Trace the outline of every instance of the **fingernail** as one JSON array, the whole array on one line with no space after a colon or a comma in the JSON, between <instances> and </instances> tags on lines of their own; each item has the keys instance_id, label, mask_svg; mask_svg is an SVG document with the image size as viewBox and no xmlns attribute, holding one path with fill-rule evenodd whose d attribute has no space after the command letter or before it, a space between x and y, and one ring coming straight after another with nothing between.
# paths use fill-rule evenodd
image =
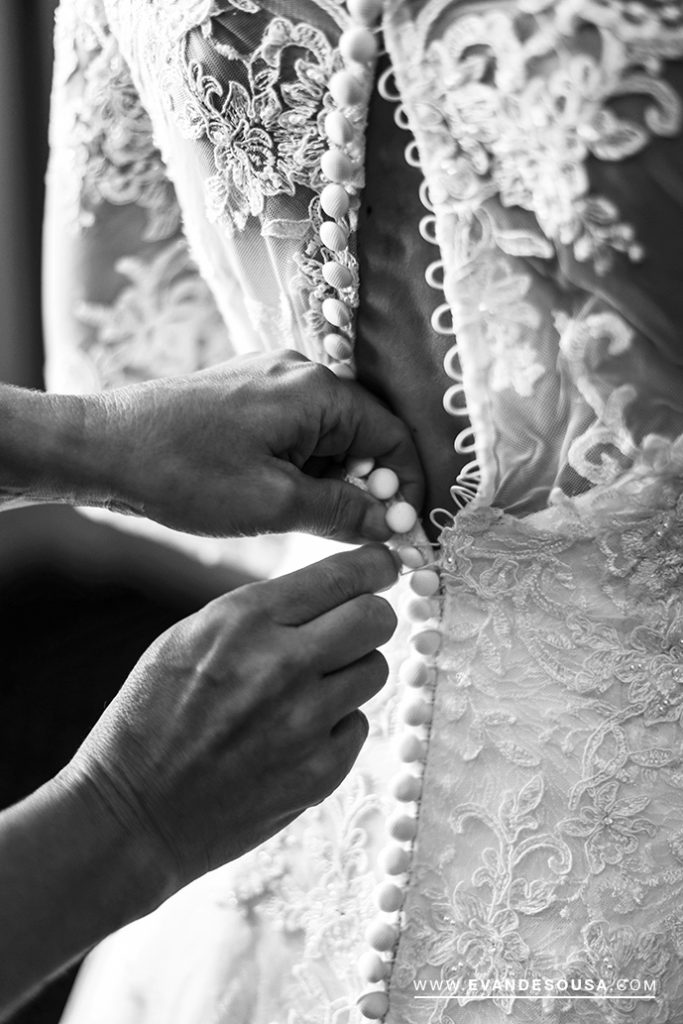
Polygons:
<instances>
[{"instance_id":1,"label":"fingernail","mask_svg":"<svg viewBox=\"0 0 683 1024\"><path fill-rule=\"evenodd\" d=\"M361 530L364 537L370 540L379 541L386 541L392 536L392 532L386 522L386 512L384 506L378 503L373 503L368 509L364 517Z\"/></svg>"}]
</instances>

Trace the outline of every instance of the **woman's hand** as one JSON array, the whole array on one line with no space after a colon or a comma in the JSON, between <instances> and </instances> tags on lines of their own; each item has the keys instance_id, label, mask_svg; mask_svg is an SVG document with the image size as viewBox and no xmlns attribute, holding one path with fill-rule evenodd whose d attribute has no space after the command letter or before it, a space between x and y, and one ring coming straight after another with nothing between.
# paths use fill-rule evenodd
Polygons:
<instances>
[{"instance_id":1,"label":"woman's hand","mask_svg":"<svg viewBox=\"0 0 683 1024\"><path fill-rule=\"evenodd\" d=\"M90 411L90 432L102 440L105 471L113 486L106 503L111 509L148 517L173 528L203 535L241 535L298 530L356 543L366 540L387 540L391 534L384 521L384 505L340 478L344 460L349 456L369 457L397 472L404 498L419 509L423 492L421 465L407 427L358 384L339 380L328 369L290 351L274 355L243 357L183 378L169 378L103 393Z\"/></svg>"},{"instance_id":2,"label":"woman's hand","mask_svg":"<svg viewBox=\"0 0 683 1024\"><path fill-rule=\"evenodd\" d=\"M320 802L339 785L353 764L367 735L367 721L358 708L379 691L387 679L387 662L376 649L388 641L396 628L396 616L388 602L373 592L390 587L397 580L398 561L384 545L375 544L339 554L280 578L248 585L219 598L168 630L148 649L63 774L89 792L105 817L112 814L172 890L259 845L312 805Z\"/></svg>"},{"instance_id":3,"label":"woman's hand","mask_svg":"<svg viewBox=\"0 0 683 1024\"><path fill-rule=\"evenodd\" d=\"M184 884L257 846L337 787L352 766L367 735L367 721L358 707L380 690L387 677L387 664L376 648L389 640L397 620L389 604L373 592L391 586L397 577L397 562L384 545L372 545L334 556L291 575L235 590L171 628L150 647L66 768L27 799L0 814L0 963L0 1018L41 983L114 930L147 913Z\"/></svg>"}]
</instances>

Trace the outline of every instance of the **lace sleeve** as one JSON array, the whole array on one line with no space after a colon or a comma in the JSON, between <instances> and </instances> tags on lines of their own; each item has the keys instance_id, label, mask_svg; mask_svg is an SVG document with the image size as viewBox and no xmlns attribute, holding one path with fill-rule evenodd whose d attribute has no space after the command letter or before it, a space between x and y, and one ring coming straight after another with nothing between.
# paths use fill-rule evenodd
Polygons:
<instances>
[{"instance_id":1,"label":"lace sleeve","mask_svg":"<svg viewBox=\"0 0 683 1024\"><path fill-rule=\"evenodd\" d=\"M153 138L152 127L99 0L63 0L57 12L45 233L45 328L47 352L46 379L54 390L95 390L159 376L189 372L227 358L234 350L210 289L199 274L183 231L175 190Z\"/></svg>"}]
</instances>

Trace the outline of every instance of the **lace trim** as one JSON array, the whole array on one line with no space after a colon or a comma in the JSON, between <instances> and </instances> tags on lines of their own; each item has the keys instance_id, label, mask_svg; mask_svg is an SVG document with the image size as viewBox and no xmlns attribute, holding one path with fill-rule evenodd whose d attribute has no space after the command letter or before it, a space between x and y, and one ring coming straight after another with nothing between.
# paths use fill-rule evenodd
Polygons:
<instances>
[{"instance_id":1,"label":"lace trim","mask_svg":"<svg viewBox=\"0 0 683 1024\"><path fill-rule=\"evenodd\" d=\"M470 413L465 392L458 344L456 339L444 357L444 372L454 383L446 389L443 399L443 406L450 415L469 419ZM481 479L481 467L476 456L461 469L450 489L451 498L458 509L464 508L478 496ZM393 119L398 127L407 131L411 130L407 112L398 92L390 89L390 81L394 72L391 66L383 72L378 81L378 92L386 100L397 104ZM434 207L429 198L427 182L423 181L419 191L421 201L428 213L420 220L419 229L421 237L430 244L438 246L435 230L436 222ZM435 333L441 336L455 336L449 302L443 302L434 309L431 318L431 326ZM429 287L443 293L443 272L445 268L443 259L439 258L427 265L424 276ZM457 454L475 453L474 431L470 423L455 435L454 449ZM404 155L407 165L421 170L417 142L414 138L405 147ZM444 316L449 316L450 323L444 322ZM444 511L437 509L432 514Z\"/></svg>"}]
</instances>

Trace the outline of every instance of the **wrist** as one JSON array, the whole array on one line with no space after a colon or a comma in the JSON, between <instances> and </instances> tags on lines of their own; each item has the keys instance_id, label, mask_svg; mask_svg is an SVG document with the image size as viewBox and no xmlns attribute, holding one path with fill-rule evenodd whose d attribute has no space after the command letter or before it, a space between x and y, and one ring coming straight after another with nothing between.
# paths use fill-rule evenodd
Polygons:
<instances>
[{"instance_id":1,"label":"wrist","mask_svg":"<svg viewBox=\"0 0 683 1024\"><path fill-rule=\"evenodd\" d=\"M100 396L54 395L35 390L1 387L0 396L0 501L5 508L40 503L58 503L100 505L108 503L110 489L107 478L109 460L106 456L106 433L101 429L93 429L100 419L95 413Z\"/></svg>"},{"instance_id":2,"label":"wrist","mask_svg":"<svg viewBox=\"0 0 683 1024\"><path fill-rule=\"evenodd\" d=\"M0 885L2 928L0 932L0 1018L35 992L49 979L116 930L153 910L167 894L143 849L96 804L78 776L66 770L24 800L0 813Z\"/></svg>"},{"instance_id":3,"label":"wrist","mask_svg":"<svg viewBox=\"0 0 683 1024\"><path fill-rule=\"evenodd\" d=\"M162 866L162 860L142 829L137 830L117 815L87 776L69 766L48 783L49 795L62 826L74 837L86 838L85 848L81 854L90 882L99 893L100 923L107 934L149 913L175 892L178 886Z\"/></svg>"}]
</instances>

